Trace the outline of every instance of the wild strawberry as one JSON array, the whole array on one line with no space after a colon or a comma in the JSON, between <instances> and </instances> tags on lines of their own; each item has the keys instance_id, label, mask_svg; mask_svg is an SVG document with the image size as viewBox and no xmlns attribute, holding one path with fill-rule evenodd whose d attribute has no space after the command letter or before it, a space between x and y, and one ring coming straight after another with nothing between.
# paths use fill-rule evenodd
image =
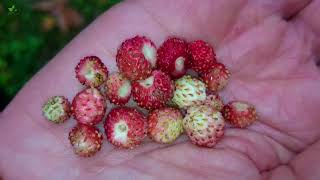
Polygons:
<instances>
[{"instance_id":1,"label":"wild strawberry","mask_svg":"<svg viewBox=\"0 0 320 180\"><path fill-rule=\"evenodd\" d=\"M116 58L118 68L121 73L131 81L139 80L147 78L151 73L153 68L156 64L156 48L153 42L149 39L143 36L135 36L134 38L128 39L122 43L121 47L118 50Z\"/></svg>"},{"instance_id":2,"label":"wild strawberry","mask_svg":"<svg viewBox=\"0 0 320 180\"><path fill-rule=\"evenodd\" d=\"M224 105L222 100L220 96L216 94L209 94L211 95L207 95L206 100L205 99L204 104L208 105L214 108L215 110L220 111L221 111Z\"/></svg>"},{"instance_id":3,"label":"wild strawberry","mask_svg":"<svg viewBox=\"0 0 320 180\"><path fill-rule=\"evenodd\" d=\"M101 149L103 137L99 130L92 126L90 126L83 124L79 124L73 128L69 134L69 138L70 142L73 147L75 154L76 154L83 157L88 157L93 155Z\"/></svg>"},{"instance_id":4,"label":"wild strawberry","mask_svg":"<svg viewBox=\"0 0 320 180\"><path fill-rule=\"evenodd\" d=\"M114 73L109 76L106 83L106 95L112 104L113 103L119 105L125 105L129 100L131 96L131 85L130 81L121 74L119 73Z\"/></svg>"},{"instance_id":5,"label":"wild strawberry","mask_svg":"<svg viewBox=\"0 0 320 180\"><path fill-rule=\"evenodd\" d=\"M184 40L174 37L166 40L157 51L157 68L162 71L168 74L173 78L179 78L186 74L187 68L188 63L189 65L189 57L187 51L187 44Z\"/></svg>"},{"instance_id":6,"label":"wild strawberry","mask_svg":"<svg viewBox=\"0 0 320 180\"><path fill-rule=\"evenodd\" d=\"M206 99L206 88L205 84L196 78L194 78L189 75L186 75L181 78L175 81L175 88L174 95L172 100L174 104L175 104L181 108L186 108L186 107L201 103L203 101Z\"/></svg>"},{"instance_id":7,"label":"wild strawberry","mask_svg":"<svg viewBox=\"0 0 320 180\"><path fill-rule=\"evenodd\" d=\"M205 73L200 75L202 80L206 83L209 90L213 92L217 92L223 89L227 84L229 80L230 74L229 70L222 64L220 63L215 63L211 70L207 73Z\"/></svg>"},{"instance_id":8,"label":"wild strawberry","mask_svg":"<svg viewBox=\"0 0 320 180\"><path fill-rule=\"evenodd\" d=\"M216 61L215 54L212 46L205 42L201 40L196 40L188 45L188 50L189 54L191 57L191 68L197 72L200 73L205 73L210 71L214 65Z\"/></svg>"},{"instance_id":9,"label":"wild strawberry","mask_svg":"<svg viewBox=\"0 0 320 180\"><path fill-rule=\"evenodd\" d=\"M68 119L70 118L70 104L66 97L60 96L54 96L49 98L42 108L43 116L48 120L55 123L62 123Z\"/></svg>"},{"instance_id":10,"label":"wild strawberry","mask_svg":"<svg viewBox=\"0 0 320 180\"><path fill-rule=\"evenodd\" d=\"M240 101L234 101L230 102L224 106L222 112L225 119L235 126L240 128L244 128L250 125L256 121L258 117L255 109L254 106L251 105L246 102Z\"/></svg>"},{"instance_id":11,"label":"wild strawberry","mask_svg":"<svg viewBox=\"0 0 320 180\"><path fill-rule=\"evenodd\" d=\"M106 121L104 126L108 141L112 144L118 147L133 149L135 147L141 144L142 141L146 135L147 131L147 124L146 119L143 114L139 112L135 109L127 107L118 107L111 110L107 116Z\"/></svg>"},{"instance_id":12,"label":"wild strawberry","mask_svg":"<svg viewBox=\"0 0 320 180\"><path fill-rule=\"evenodd\" d=\"M173 93L174 89L174 85L173 82L168 75L158 70L154 70L156 71L153 71L151 76L144 80L137 81L132 84L132 94L135 101L140 107L148 109L155 109L159 108L164 107L167 101L172 98Z\"/></svg>"},{"instance_id":13,"label":"wild strawberry","mask_svg":"<svg viewBox=\"0 0 320 180\"><path fill-rule=\"evenodd\" d=\"M150 114L149 112L148 121L148 133L151 138L156 142L163 143L171 143L177 139L182 133L183 131L183 125L182 123L183 117L181 113L178 109L166 107L164 108L153 110Z\"/></svg>"},{"instance_id":14,"label":"wild strawberry","mask_svg":"<svg viewBox=\"0 0 320 180\"><path fill-rule=\"evenodd\" d=\"M107 68L98 57L94 56L87 56L80 60L78 64L75 69L77 80L78 78L79 82L89 87L97 87L99 86L106 81L108 75L108 71Z\"/></svg>"},{"instance_id":15,"label":"wild strawberry","mask_svg":"<svg viewBox=\"0 0 320 180\"><path fill-rule=\"evenodd\" d=\"M106 103L105 99L101 94L96 88L88 88L80 92L74 97L71 108L72 113L75 119L80 123L89 125L93 125L97 124L101 121L105 114L106 108Z\"/></svg>"},{"instance_id":16,"label":"wild strawberry","mask_svg":"<svg viewBox=\"0 0 320 180\"><path fill-rule=\"evenodd\" d=\"M200 146L210 147L214 147L216 143L220 140L224 133L224 128L225 124L224 119L221 113L220 112L215 110L211 107L207 105L201 105L197 106L188 107L187 114L183 120L183 125L186 132L192 143L197 145Z\"/></svg>"}]
</instances>

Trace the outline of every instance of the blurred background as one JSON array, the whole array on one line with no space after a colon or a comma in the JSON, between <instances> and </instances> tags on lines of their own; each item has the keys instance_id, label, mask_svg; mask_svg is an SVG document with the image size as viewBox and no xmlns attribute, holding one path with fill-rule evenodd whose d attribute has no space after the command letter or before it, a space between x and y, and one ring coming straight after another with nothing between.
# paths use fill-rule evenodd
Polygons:
<instances>
[{"instance_id":1,"label":"blurred background","mask_svg":"<svg viewBox=\"0 0 320 180\"><path fill-rule=\"evenodd\" d=\"M79 32L99 15L122 0L5 0L0 2L0 113L4 108L27 81L43 66Z\"/></svg>"}]
</instances>

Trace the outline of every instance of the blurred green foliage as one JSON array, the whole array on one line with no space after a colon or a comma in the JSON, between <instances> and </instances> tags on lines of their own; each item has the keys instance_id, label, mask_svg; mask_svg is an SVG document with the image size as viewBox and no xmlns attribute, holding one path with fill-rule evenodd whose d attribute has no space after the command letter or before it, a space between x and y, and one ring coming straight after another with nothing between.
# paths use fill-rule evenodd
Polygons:
<instances>
[{"instance_id":1,"label":"blurred green foliage","mask_svg":"<svg viewBox=\"0 0 320 180\"><path fill-rule=\"evenodd\" d=\"M27 81L62 48L83 28L100 14L121 0L70 0L70 6L79 12L84 17L84 23L80 28L73 29L66 33L56 27L47 32L43 30L42 25L43 18L50 15L46 12L35 11L32 7L33 4L40 1L32 0L5 0L5 2L0 2L0 112Z\"/></svg>"}]
</instances>

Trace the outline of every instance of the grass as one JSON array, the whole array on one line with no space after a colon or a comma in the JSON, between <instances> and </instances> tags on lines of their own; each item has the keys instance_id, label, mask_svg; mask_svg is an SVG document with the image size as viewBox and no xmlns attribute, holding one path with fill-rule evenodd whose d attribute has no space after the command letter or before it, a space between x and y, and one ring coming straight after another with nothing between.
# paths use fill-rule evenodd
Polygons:
<instances>
[{"instance_id":1,"label":"grass","mask_svg":"<svg viewBox=\"0 0 320 180\"><path fill-rule=\"evenodd\" d=\"M32 4L39 2L35 0L20 0L18 1L8 0L4 2L0 2L0 112L5 107L26 82L42 67L61 49L77 34L88 24L96 18L96 17L121 0L70 0L70 6L78 11L84 17L84 22L82 26L71 30L67 32L62 32L57 26L45 32L42 24L45 19L52 16L47 12L43 12L37 11L32 8Z\"/></svg>"}]
</instances>

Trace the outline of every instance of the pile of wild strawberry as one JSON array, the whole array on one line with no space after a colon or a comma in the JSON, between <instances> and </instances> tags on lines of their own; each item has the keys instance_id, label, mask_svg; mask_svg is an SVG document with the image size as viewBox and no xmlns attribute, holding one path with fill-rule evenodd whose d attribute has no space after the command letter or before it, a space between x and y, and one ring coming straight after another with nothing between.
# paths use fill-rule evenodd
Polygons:
<instances>
[{"instance_id":1,"label":"pile of wild strawberry","mask_svg":"<svg viewBox=\"0 0 320 180\"><path fill-rule=\"evenodd\" d=\"M217 62L213 48L206 42L199 40L190 43L175 37L167 39L157 51L153 41L145 37L137 36L123 42L118 50L116 58L117 65L120 72L109 75L107 68L97 56L84 57L75 68L76 77L86 88L77 94L74 98L71 105L64 96L56 96L49 98L42 108L45 118L56 123L61 123L73 116L78 123L69 134L69 139L75 153L81 156L91 156L101 149L103 136L95 126L105 118L107 99L112 103L119 106L114 108L107 114L104 125L107 140L115 146L132 149L141 143L147 134L154 141L158 143L172 143L185 131L191 142L199 146L212 147L223 137L224 132L225 120L236 127L243 128L253 123L257 118L255 107L243 101L232 101L225 105L217 93L227 85L230 75L226 67L221 63ZM140 107L150 111L147 117L141 112L135 108L123 106L130 100L131 96ZM190 67L191 74L198 74L199 78L195 76L187 75L187 71Z\"/></svg>"}]
</instances>

